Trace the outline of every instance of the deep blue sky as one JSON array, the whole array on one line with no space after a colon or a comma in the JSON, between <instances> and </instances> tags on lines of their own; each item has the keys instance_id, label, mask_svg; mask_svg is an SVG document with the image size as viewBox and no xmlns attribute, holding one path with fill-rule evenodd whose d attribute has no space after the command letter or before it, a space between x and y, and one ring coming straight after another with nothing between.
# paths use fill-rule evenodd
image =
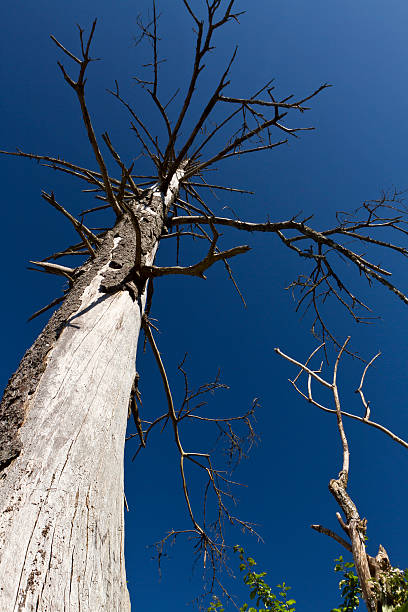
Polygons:
<instances>
[{"instance_id":1,"label":"deep blue sky","mask_svg":"<svg viewBox=\"0 0 408 612\"><path fill-rule=\"evenodd\" d=\"M210 271L207 282L186 277L157 281L153 311L161 331L158 341L178 398L176 365L188 351L188 366L194 384L206 382L221 368L223 381L232 387L214 398L210 414L244 411L255 395L262 400L257 425L262 440L234 476L249 487L240 489L237 513L257 523L265 544L231 533L230 543L243 542L275 584L284 580L291 585L300 612L326 612L339 603L332 560L343 552L334 542L309 530L312 522L337 529L334 504L327 489L328 480L337 475L341 460L334 419L317 412L296 396L287 380L294 370L272 352L275 345L301 359L316 345L309 332L310 320L298 317L286 287L299 271L299 259L271 236L238 236L236 243L249 242L253 252L231 263L249 307L245 310L221 267ZM325 82L335 85L312 102L313 111L293 118L292 125L313 125L317 128L288 147L219 166L217 181L256 190L255 198L220 197L217 210L229 205L251 220L285 219L302 210L315 216L311 223L318 228L334 223L336 210L351 210L390 187L407 188L407 67L406 36L408 5L401 0L354 2L350 0L305 1L237 0L237 9L248 9L239 26L231 23L217 38L218 55L211 60L202 79L199 103L237 42L239 49L230 95L247 95L274 76L278 93L304 95ZM130 77L141 74L140 64L146 62L146 51L133 45L137 14L147 10L151 2L93 0L62 2L16 0L2 4L1 68L1 148L58 155L82 165L94 166L73 93L64 83L55 62L62 57L48 37L51 32L68 47L77 49L76 22L86 27L98 16L93 55L103 58L89 70L88 98L98 136L107 129L126 160L139 155L139 147L128 128L128 118L105 92L117 78L124 91L159 134L158 118ZM80 193L81 185L30 162L5 157L0 160L3 220L2 337L1 383L5 385L23 353L44 325L46 318L26 324L29 315L59 294L60 281L26 270L28 259L39 259L76 239L67 223L40 199L40 189L53 190L65 207L77 213L92 202ZM172 528L188 526L176 465L177 456L168 433L152 438L152 445L132 465L129 460L136 446L127 447L127 571L134 609L180 611L201 591L201 565L193 570L190 543L181 541L170 551L171 561L165 562L160 582L149 546ZM368 520L369 552L374 555L382 542L395 565L408 566L406 521L408 453L375 431L347 422L351 451L350 491ZM357 327L333 308L331 319L341 339L351 333L356 349L367 358L380 349L384 353L376 369L367 376L367 395L371 398L376 418L402 435L408 435L408 416L406 411L407 309L387 291L364 288L364 294L382 317L374 326ZM160 28L162 56L169 60L161 69L164 93L182 85L190 71L193 29L180 0L157 0L162 13ZM146 418L163 410L165 400L157 370L149 354L138 360ZM344 407L358 407L352 391L358 386L362 365L351 361L344 366L340 380L344 383ZM402 289L408 291L403 261L383 254L377 260L393 266ZM196 450L211 449L214 439L192 434ZM170 262L172 254L166 246L160 260ZM185 263L195 259L192 249L185 251ZM149 169L144 160L138 160L141 173Z\"/></svg>"}]
</instances>

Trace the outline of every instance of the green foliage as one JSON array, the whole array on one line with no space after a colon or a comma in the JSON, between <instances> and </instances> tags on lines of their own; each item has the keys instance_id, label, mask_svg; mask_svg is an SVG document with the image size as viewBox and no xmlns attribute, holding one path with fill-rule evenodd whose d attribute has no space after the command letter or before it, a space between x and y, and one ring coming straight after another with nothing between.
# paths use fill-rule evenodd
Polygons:
<instances>
[{"instance_id":1,"label":"green foliage","mask_svg":"<svg viewBox=\"0 0 408 612\"><path fill-rule=\"evenodd\" d=\"M213 600L210 606L208 607L207 612L224 612L224 608L221 603L219 599L215 596L214 596Z\"/></svg>"},{"instance_id":2,"label":"green foliage","mask_svg":"<svg viewBox=\"0 0 408 612\"><path fill-rule=\"evenodd\" d=\"M395 611L398 612L408 612L408 569L403 570L405 571L393 572L392 577L388 581L388 585L391 586L391 591L394 595L394 599L393 604L402 605L400 610Z\"/></svg>"},{"instance_id":3,"label":"green foliage","mask_svg":"<svg viewBox=\"0 0 408 612\"><path fill-rule=\"evenodd\" d=\"M373 580L376 589L378 600L382 602L386 609L395 612L408 612L408 568L404 571L397 569L393 569L382 575L378 582ZM352 612L358 608L361 591L358 578L352 570L355 568L354 563L350 562L345 562L341 556L335 560L336 564L334 568L336 572L343 572L343 578L339 581L339 586L343 598L343 602L339 608L335 608L330 612Z\"/></svg>"},{"instance_id":4,"label":"green foliage","mask_svg":"<svg viewBox=\"0 0 408 612\"><path fill-rule=\"evenodd\" d=\"M256 603L256 607L247 603L243 604L240 608L240 612L295 612L294 604L297 602L293 599L288 599L288 591L291 589L284 583L277 585L278 593L274 593L271 587L265 581L266 572L256 573L253 568L256 564L255 560L250 557L245 558L245 551L240 545L234 546L234 552L238 554L240 562L239 568L240 572L245 572L243 580L250 590L249 596L251 601ZM213 601L206 612L224 612L224 608L218 598L214 597Z\"/></svg>"},{"instance_id":5,"label":"green foliage","mask_svg":"<svg viewBox=\"0 0 408 612\"><path fill-rule=\"evenodd\" d=\"M343 572L343 577L338 584L343 598L343 603L337 608L331 610L331 612L352 612L358 608L360 601L361 590L358 578L353 572L354 564L353 562L344 562L342 555L337 559L335 559L335 563L334 572Z\"/></svg>"},{"instance_id":6,"label":"green foliage","mask_svg":"<svg viewBox=\"0 0 408 612\"><path fill-rule=\"evenodd\" d=\"M382 574L376 585L378 593L387 601L387 605L392 605L393 612L408 612L408 568L403 571L397 568L394 568L386 573Z\"/></svg>"},{"instance_id":7,"label":"green foliage","mask_svg":"<svg viewBox=\"0 0 408 612\"><path fill-rule=\"evenodd\" d=\"M242 582L250 588L249 598L256 606L245 603L239 608L239 612L295 612L294 605L296 601L287 597L290 589L284 582L276 587L279 591L275 593L265 581L266 572L257 573L253 570L256 565L255 559L245 556L245 550L237 544L233 551L239 555L239 570L244 573ZM404 571L395 568L382 575L378 582L373 580L377 593L378 601L384 601L384 610L395 612L408 612L408 568ZM330 612L354 612L359 606L362 592L357 575L353 571L355 566L353 562L346 562L341 555L335 562L334 572L342 572L342 577L339 583L339 587L343 601L338 608L333 608ZM218 597L214 596L213 600L206 612L225 612L223 605Z\"/></svg>"}]
</instances>

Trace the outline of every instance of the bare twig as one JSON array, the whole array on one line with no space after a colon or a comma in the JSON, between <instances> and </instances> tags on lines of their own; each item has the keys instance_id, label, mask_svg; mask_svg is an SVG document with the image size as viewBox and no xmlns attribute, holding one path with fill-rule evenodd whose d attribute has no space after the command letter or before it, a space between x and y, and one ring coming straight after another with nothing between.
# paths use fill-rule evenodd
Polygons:
<instances>
[{"instance_id":1,"label":"bare twig","mask_svg":"<svg viewBox=\"0 0 408 612\"><path fill-rule=\"evenodd\" d=\"M385 286L407 305L408 296L390 280L391 272L378 265L359 252L356 247L350 248L340 240L348 235L344 233L345 227L359 227L360 233L354 233L353 237L357 244L366 244L366 236L361 233L362 228L372 232L384 226L394 231L400 232L403 220L400 213L391 218L380 215L391 209L395 210L397 196L393 195L390 200L384 195L381 200L364 205L361 211L367 216L359 221L345 217L338 226L329 230L317 231L303 221L299 221L294 218L285 221L257 223L206 214L194 214L194 208L190 212L191 204L186 202L186 209L190 214L183 216L175 215L168 221L169 225L180 228L181 225L200 226L211 223L217 227L224 226L247 232L266 232L276 234L281 241L300 256L312 262L314 267L309 275L301 275L289 285L298 302L297 309L303 304L313 307L316 317L313 327L323 340L328 336L340 349L340 345L326 323L319 306L331 296L337 300L357 322L368 322L372 319L362 315L361 310L370 311L369 307L349 290L341 276L335 269L332 261L335 255L350 262L369 284L374 281ZM406 257L405 247L379 240L375 239L369 242L376 248L391 248ZM305 245L299 245L298 240L307 241Z\"/></svg>"},{"instance_id":2,"label":"bare twig","mask_svg":"<svg viewBox=\"0 0 408 612\"><path fill-rule=\"evenodd\" d=\"M121 216L121 210L117 201L114 195L105 162L99 148L90 116L85 99L85 82L86 84L85 74L87 67L92 60L89 55L89 51L96 27L96 18L92 25L88 39L85 45L83 39L83 30L79 27L79 32L81 44L82 55L81 59L76 58L68 51L62 45L53 35L52 39L57 45L61 49L80 66L77 81L74 81L67 73L63 65L59 61L58 63L65 80L73 89L77 95L81 110L89 141L91 145L103 179L104 187L108 200L117 216Z\"/></svg>"},{"instance_id":3,"label":"bare twig","mask_svg":"<svg viewBox=\"0 0 408 612\"><path fill-rule=\"evenodd\" d=\"M222 190L226 191L239 193L244 194L254 195L255 192L247 190L229 187L225 186L221 186L212 184L209 184L205 182L201 183L191 182L191 180L188 184L195 187L204 187L212 189Z\"/></svg>"},{"instance_id":4,"label":"bare twig","mask_svg":"<svg viewBox=\"0 0 408 612\"><path fill-rule=\"evenodd\" d=\"M82 223L74 217L61 205L55 200L54 193L49 194L44 191L43 190L42 195L43 199L49 203L66 217L68 218L83 240L83 235L87 236L96 246L100 246L100 239L90 230Z\"/></svg>"},{"instance_id":5,"label":"bare twig","mask_svg":"<svg viewBox=\"0 0 408 612\"><path fill-rule=\"evenodd\" d=\"M37 311L28 318L28 322L39 316L50 309L51 308L59 304L64 300L66 296L60 296L44 307Z\"/></svg>"},{"instance_id":6,"label":"bare twig","mask_svg":"<svg viewBox=\"0 0 408 612\"><path fill-rule=\"evenodd\" d=\"M337 412L336 408L329 408L317 402L313 397L311 392L310 379L312 378L325 387L331 390L333 389L333 384L327 381L319 375L320 370L313 370L307 366L312 356L320 349L325 346L322 343L312 354L304 364L283 353L279 348L274 349L278 355L300 368L300 371L294 380L290 380L291 384L299 394L311 404L325 412L336 414ZM340 415L354 420L381 431L395 442L408 449L408 442L398 436L389 429L378 423L367 418L342 410ZM295 383L303 372L308 375L308 393L303 393ZM365 400L364 407L370 403ZM374 357L366 368L373 363Z\"/></svg>"},{"instance_id":7,"label":"bare twig","mask_svg":"<svg viewBox=\"0 0 408 612\"><path fill-rule=\"evenodd\" d=\"M191 390L184 367L185 357L179 367L184 379L184 399L176 412L167 374L147 319L144 315L142 324L158 365L163 383L167 400L167 413L160 416L150 423L143 434L145 442L153 428L164 423L163 428L169 420L173 430L174 439L180 458L180 470L183 493L193 528L189 530L173 530L158 543L157 547L159 562L163 552L165 543L183 533L194 537L196 552L201 552L204 557L204 565L210 559L211 571L215 572L217 566L223 563L225 547L223 521L227 521L251 532L255 533L252 525L232 515L225 503L225 499L235 500L231 494L220 485L236 484L213 466L210 454L206 452L193 452L184 450L181 439L180 428L181 424L189 419L208 422L217 426L221 435L227 442L227 452L230 462L234 456L238 460L245 455L244 444L248 442L248 449L252 445L255 435L251 421L258 400L254 400L252 407L242 416L226 418L210 418L196 414L197 410L203 406L202 396L227 386L220 384L218 374L213 382L202 385L197 390ZM196 516L189 488L186 470L186 461L204 472L207 480L204 494L203 519L201 523ZM209 491L214 494L217 505L217 519L211 527L207 527L206 508ZM234 426L239 423L245 424L248 436L242 437L236 432ZM142 446L140 442L137 454Z\"/></svg>"},{"instance_id":8,"label":"bare twig","mask_svg":"<svg viewBox=\"0 0 408 612\"><path fill-rule=\"evenodd\" d=\"M379 351L370 361L366 366L363 372L361 379L360 384L355 393L359 393L361 400L365 410L364 419L368 421L370 417L370 402L366 400L363 391L363 386L366 374L369 368L374 362L381 354Z\"/></svg>"}]
</instances>

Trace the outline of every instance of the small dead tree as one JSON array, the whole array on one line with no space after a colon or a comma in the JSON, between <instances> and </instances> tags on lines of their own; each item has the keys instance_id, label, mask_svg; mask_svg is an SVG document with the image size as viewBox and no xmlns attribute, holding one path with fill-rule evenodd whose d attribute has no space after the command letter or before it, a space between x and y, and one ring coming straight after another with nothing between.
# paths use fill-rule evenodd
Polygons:
<instances>
[{"instance_id":1,"label":"small dead tree","mask_svg":"<svg viewBox=\"0 0 408 612\"><path fill-rule=\"evenodd\" d=\"M171 533L166 539L185 533L196 538L197 547L214 569L225 557L224 520L252 530L252 525L233 516L228 507L223 473L213 465L209 452L189 452L182 443L180 428L187 421L214 423L231 452L243 453L243 441L235 426L243 422L249 443L254 437L251 421L254 406L240 417L210 419L197 413L195 398L219 386L218 379L191 393L187 381L184 402L176 409L149 318L155 278L171 275L196 276L205 280L205 272L220 260L237 289L229 260L250 250L246 244L222 248L220 230L225 227L245 233L262 232L272 234L311 267L291 285L300 292L300 302L315 310L315 331L337 342L320 310L329 297L335 299L356 320L363 320L368 307L348 288L344 262L371 284L382 284L407 304L408 297L391 282L391 273L364 253L369 246L407 256L408 250L397 241L407 233L405 212L396 193L366 203L353 215L339 215L333 228L317 230L307 223L311 217L254 221L223 217L206 204L205 190L245 193L238 187L209 183L205 173L224 160L277 149L309 128L292 123L309 108L307 103L329 86L325 83L298 99L291 95L277 95L270 79L254 92L233 92L229 73L238 53L233 50L186 135L187 114L191 111L198 82L219 30L239 20L235 0L204 0L200 16L188 0L181 0L195 29L195 47L190 80L181 87L184 92L178 111L169 112L168 92L161 92L158 17L154 1L151 21L139 21L140 38L148 41L152 47L151 78L138 80L162 119L165 135L160 137L121 94L118 83L110 93L129 111L131 128L143 152L153 165L152 176L134 175L134 161L125 162L106 131L102 136L104 154L94 129L85 94L96 20L88 35L79 27L79 53L72 52L52 35L60 54L78 70L76 76L59 61L62 76L77 98L96 167L88 169L59 157L21 151L1 153L31 160L79 179L102 204L87 209L77 218L65 209L53 192L44 191L41 197L70 221L79 236L78 242L31 263L43 272L60 275L69 282L65 293L34 314L33 318L60 304L8 383L0 408L0 550L0 608L6 610L55 610L60 609L127 610L130 606L125 577L123 546L123 451L128 413L133 413L142 449L156 425L172 427L180 459L180 475L191 528ZM141 327L155 355L167 395L167 409L150 423L144 420L137 392L136 349ZM207 479L202 510L197 512L190 496L185 468L186 462L203 471ZM187 266L179 265L178 255L181 242L190 238L208 245L203 254L197 246L197 259ZM176 241L176 261L165 266L155 265L156 250L163 239ZM101 209L114 216L107 229L92 230L85 223L86 217ZM215 526L206 524L207 492L212 491L217 505ZM85 259L73 268L55 263L64 256ZM108 172L107 154L118 173Z\"/></svg>"},{"instance_id":2,"label":"small dead tree","mask_svg":"<svg viewBox=\"0 0 408 612\"><path fill-rule=\"evenodd\" d=\"M392 566L385 548L381 544L375 558L367 553L366 546L367 519L360 516L358 509L347 489L350 470L350 451L343 421L344 417L352 419L381 431L395 442L408 449L408 442L398 436L389 429L372 419L370 413L370 402L366 399L363 389L366 373L380 355L378 352L364 367L357 393L359 394L364 412L363 416L343 410L340 398L337 376L340 362L350 341L349 336L339 350L335 361L331 381L324 378L322 372L323 360L317 368L313 367L313 359L324 347L324 343L317 347L303 364L276 348L275 353L300 368L295 378L290 381L297 392L310 404L325 412L335 414L342 450L342 468L337 477L330 480L329 489L344 516L337 512L336 516L342 529L347 536L347 540L332 530L318 524L310 526L316 531L332 538L344 548L352 554L364 601L369 612L391 611L400 606L400 589L396 587L396 577L402 573L400 569ZM313 391L313 381L331 393L333 407L329 407L316 400ZM300 387L298 382L301 377L306 377L305 391Z\"/></svg>"}]
</instances>

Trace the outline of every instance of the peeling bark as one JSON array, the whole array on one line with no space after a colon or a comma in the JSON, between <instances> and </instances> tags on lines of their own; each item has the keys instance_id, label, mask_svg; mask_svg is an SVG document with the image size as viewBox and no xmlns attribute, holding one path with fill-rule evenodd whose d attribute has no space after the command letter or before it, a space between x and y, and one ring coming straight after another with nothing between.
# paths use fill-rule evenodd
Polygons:
<instances>
[{"instance_id":1,"label":"peeling bark","mask_svg":"<svg viewBox=\"0 0 408 612\"><path fill-rule=\"evenodd\" d=\"M348 473L344 471L340 473L338 480L332 479L329 484L329 489L346 516L347 521L346 526L351 543L353 558L363 597L369 612L376 612L377 608L377 599L369 565L369 557L366 551L365 538L367 522L365 519L361 519L356 506L347 492Z\"/></svg>"},{"instance_id":2,"label":"peeling bark","mask_svg":"<svg viewBox=\"0 0 408 612\"><path fill-rule=\"evenodd\" d=\"M123 451L130 393L135 376L136 349L146 297L146 283L142 283L134 268L136 248L135 232L129 216L124 216L106 236L96 258L77 270L75 283L63 304L25 355L5 392L0 410L0 611L44 611L81 610L114 612L130 610L124 563L124 524ZM147 201L135 203L140 224L142 265L152 265L167 210L178 184L175 178L165 198L157 191Z\"/></svg>"}]
</instances>

